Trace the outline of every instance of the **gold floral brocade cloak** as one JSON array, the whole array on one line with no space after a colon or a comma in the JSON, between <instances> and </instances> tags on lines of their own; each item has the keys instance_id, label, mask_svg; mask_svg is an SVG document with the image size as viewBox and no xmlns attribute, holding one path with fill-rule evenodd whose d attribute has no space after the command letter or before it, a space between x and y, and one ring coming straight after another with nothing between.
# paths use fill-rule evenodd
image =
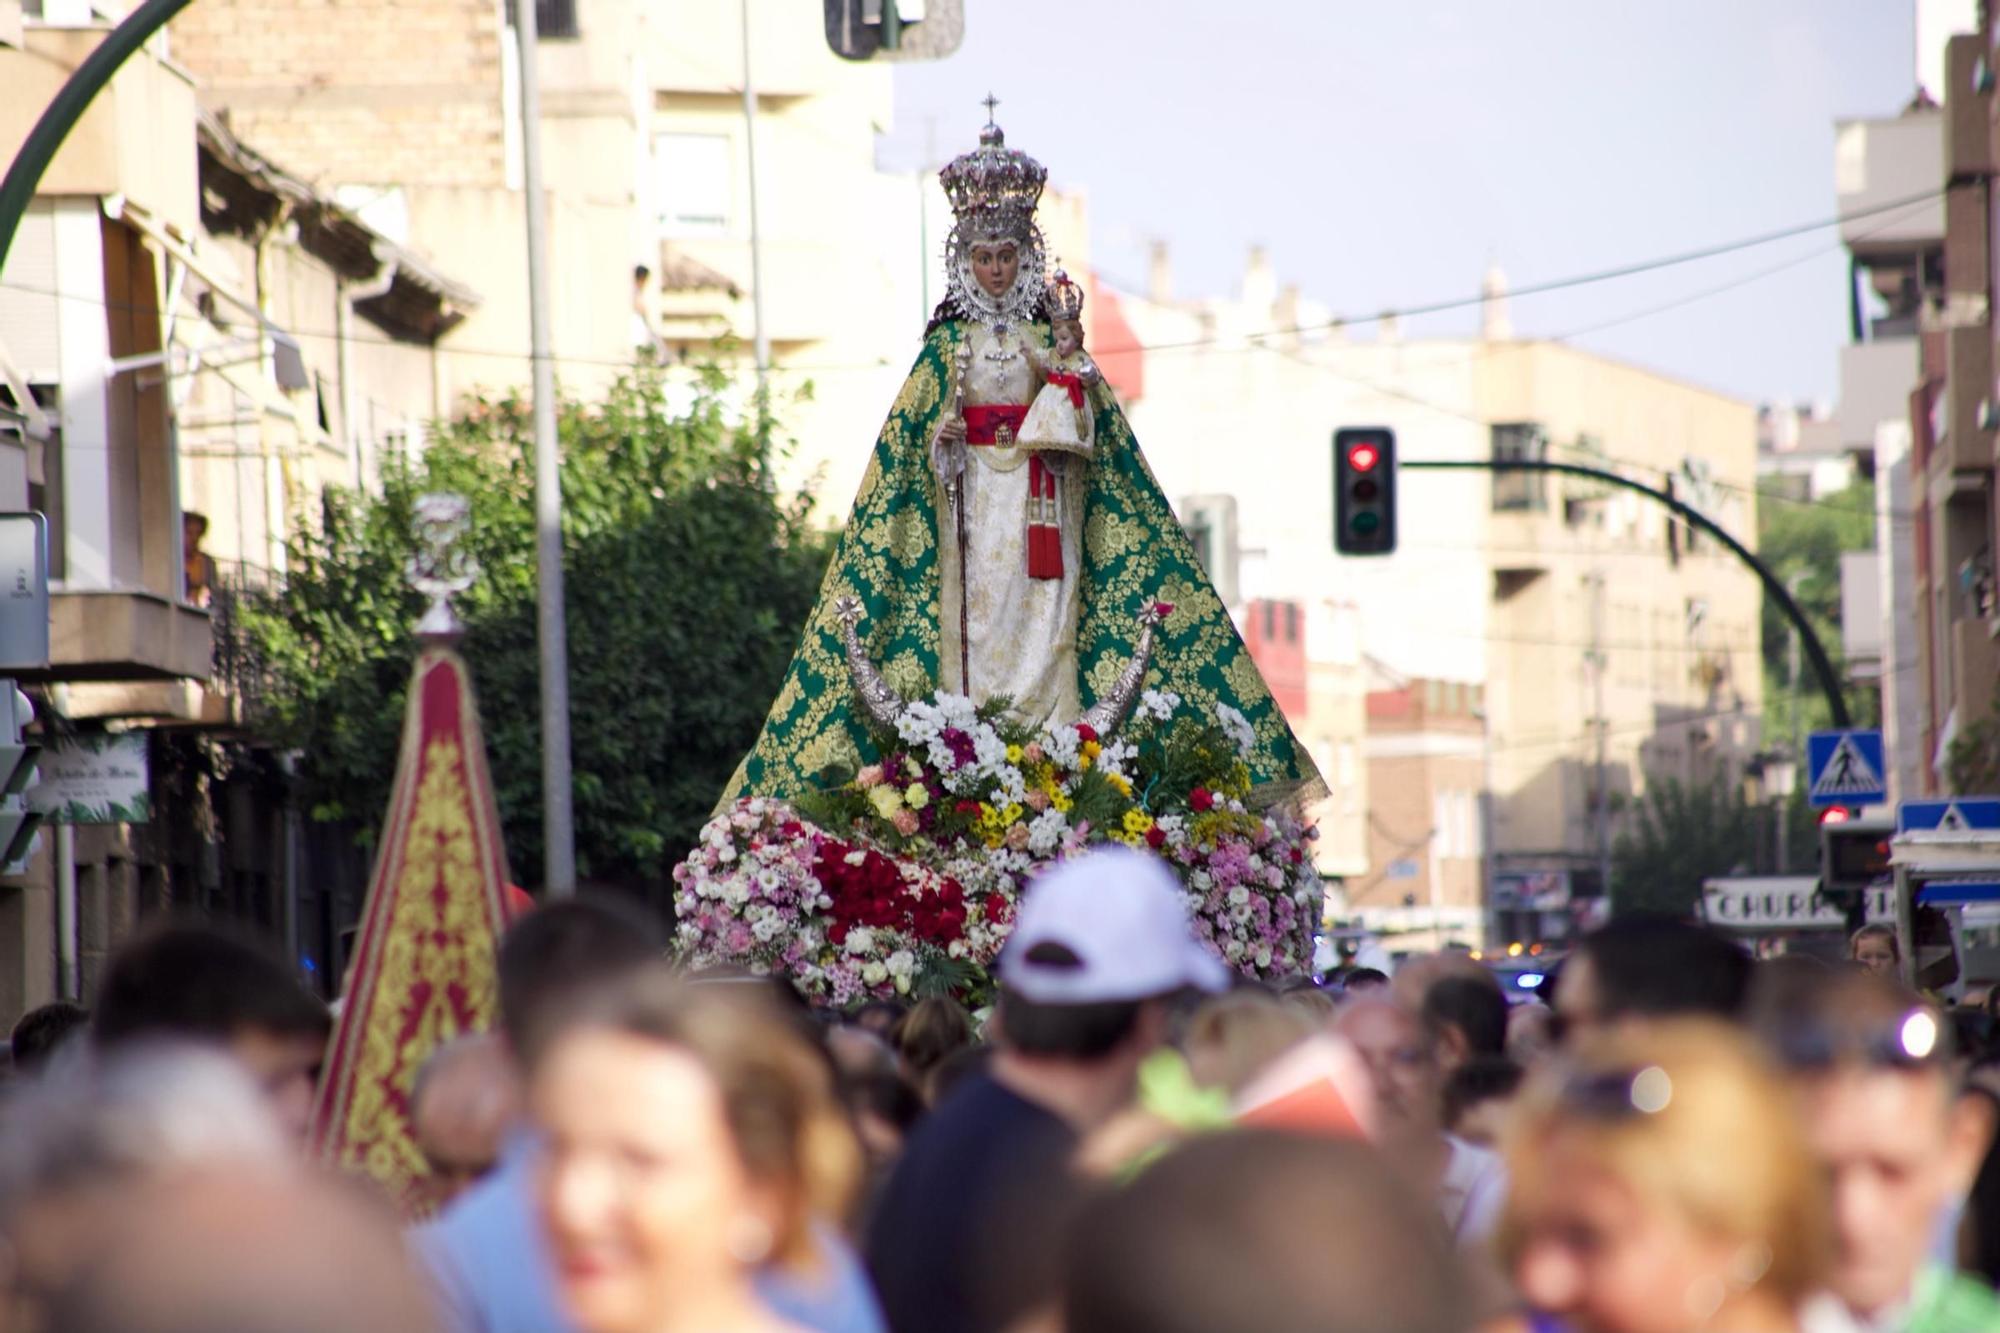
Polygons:
<instances>
[{"instance_id":1,"label":"gold floral brocade cloak","mask_svg":"<svg viewBox=\"0 0 2000 1333\"><path fill-rule=\"evenodd\" d=\"M946 321L930 333L887 418L801 640L757 742L733 776L721 803L752 794L787 798L811 787L829 766L856 766L879 758L853 692L834 606L843 595L855 597L865 610L859 630L872 661L906 698L926 697L938 687L940 647L939 492L928 449L951 398L953 350L964 334L959 321ZM1178 693L1185 707L1208 715L1219 702L1239 709L1255 728L1256 745L1248 761L1259 800L1317 800L1326 790L1310 757L1298 743L1146 463L1108 383L1089 390L1095 417L1096 456L1084 466L1081 602L1077 636L1078 694L1086 709L1110 686L1130 660L1141 610L1154 601L1173 604L1155 647L1145 687ZM1046 323L1018 330L1040 348L1050 345Z\"/></svg>"}]
</instances>

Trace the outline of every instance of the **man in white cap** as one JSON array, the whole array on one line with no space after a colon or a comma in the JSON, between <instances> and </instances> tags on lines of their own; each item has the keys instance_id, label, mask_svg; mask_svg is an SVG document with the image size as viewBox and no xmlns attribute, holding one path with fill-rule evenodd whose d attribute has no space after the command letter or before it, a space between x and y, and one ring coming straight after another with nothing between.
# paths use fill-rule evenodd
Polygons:
<instances>
[{"instance_id":1,"label":"man in white cap","mask_svg":"<svg viewBox=\"0 0 2000 1333\"><path fill-rule=\"evenodd\" d=\"M868 1232L867 1256L892 1333L989 1333L1048 1301L1058 1281L1062 1224L1074 1195L1068 1165L1081 1137L1133 1101L1139 1065L1162 1041L1168 999L1190 988L1219 992L1228 984L1228 969L1193 937L1177 880L1163 864L1141 853L1110 848L1067 862L1037 881L1025 895L998 967L997 1045L989 1070L964 1082L916 1131L882 1193Z\"/></svg>"}]
</instances>

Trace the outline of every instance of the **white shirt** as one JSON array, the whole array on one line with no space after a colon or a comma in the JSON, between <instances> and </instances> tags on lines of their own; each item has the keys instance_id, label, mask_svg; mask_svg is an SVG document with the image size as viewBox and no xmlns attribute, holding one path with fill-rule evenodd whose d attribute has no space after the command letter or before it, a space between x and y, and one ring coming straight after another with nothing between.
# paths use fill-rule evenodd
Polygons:
<instances>
[{"instance_id":1,"label":"white shirt","mask_svg":"<svg viewBox=\"0 0 2000 1333\"><path fill-rule=\"evenodd\" d=\"M1445 1135L1450 1156L1438 1189L1438 1203L1455 1242L1461 1246L1482 1244L1493 1234L1507 1193L1507 1178L1504 1165L1497 1154L1449 1134Z\"/></svg>"}]
</instances>

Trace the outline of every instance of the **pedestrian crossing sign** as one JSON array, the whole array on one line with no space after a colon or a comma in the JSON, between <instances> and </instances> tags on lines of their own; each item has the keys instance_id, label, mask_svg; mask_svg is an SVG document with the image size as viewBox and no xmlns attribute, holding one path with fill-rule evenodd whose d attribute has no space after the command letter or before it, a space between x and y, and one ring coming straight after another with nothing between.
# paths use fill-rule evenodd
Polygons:
<instances>
[{"instance_id":1,"label":"pedestrian crossing sign","mask_svg":"<svg viewBox=\"0 0 2000 1333\"><path fill-rule=\"evenodd\" d=\"M1816 732L1808 737L1809 804L1815 807L1871 805L1886 802L1885 761L1882 733L1878 730L1848 730Z\"/></svg>"}]
</instances>

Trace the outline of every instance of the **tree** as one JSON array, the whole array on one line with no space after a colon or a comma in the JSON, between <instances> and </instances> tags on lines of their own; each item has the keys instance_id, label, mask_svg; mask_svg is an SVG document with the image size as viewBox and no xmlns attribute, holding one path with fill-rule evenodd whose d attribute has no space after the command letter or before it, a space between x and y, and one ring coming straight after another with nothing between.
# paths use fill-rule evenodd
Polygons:
<instances>
[{"instance_id":1,"label":"tree","mask_svg":"<svg viewBox=\"0 0 2000 1333\"><path fill-rule=\"evenodd\" d=\"M1837 668L1841 670L1840 554L1875 548L1875 493L1873 483L1859 482L1815 502L1793 501L1765 495L1760 501L1758 555L1790 586ZM1819 682L1802 653L1796 679L1789 671L1789 642L1794 628L1776 601L1766 596L1762 613L1765 735L1776 741L1831 726L1831 716ZM1859 725L1865 725L1880 708L1874 699L1849 699Z\"/></svg>"},{"instance_id":2,"label":"tree","mask_svg":"<svg viewBox=\"0 0 2000 1333\"><path fill-rule=\"evenodd\" d=\"M771 487L767 450L725 418L720 374L704 371L684 407L671 407L662 372L643 368L613 385L599 403L565 402L559 411L578 872L593 879L657 883L688 847L763 720L810 609L828 552L803 503L782 504ZM301 778L313 818L354 821L370 833L387 805L421 600L405 583L415 497L441 489L467 496L473 513L468 545L483 569L478 583L456 602L468 629L461 649L474 670L512 871L532 884L542 864L532 429L528 404L512 397L478 401L442 428L420 457L390 460L379 496L331 489L290 546L283 587L248 602L242 624L266 666L258 723L276 742L301 752Z\"/></svg>"},{"instance_id":3,"label":"tree","mask_svg":"<svg viewBox=\"0 0 2000 1333\"><path fill-rule=\"evenodd\" d=\"M1744 873L1754 864L1758 845L1757 811L1744 802L1738 789L1722 779L1692 785L1673 778L1650 779L1644 798L1636 807L1631 828L1614 846L1612 904L1615 913L1656 912L1682 916L1693 912L1700 901L1703 881L1714 876Z\"/></svg>"}]
</instances>

